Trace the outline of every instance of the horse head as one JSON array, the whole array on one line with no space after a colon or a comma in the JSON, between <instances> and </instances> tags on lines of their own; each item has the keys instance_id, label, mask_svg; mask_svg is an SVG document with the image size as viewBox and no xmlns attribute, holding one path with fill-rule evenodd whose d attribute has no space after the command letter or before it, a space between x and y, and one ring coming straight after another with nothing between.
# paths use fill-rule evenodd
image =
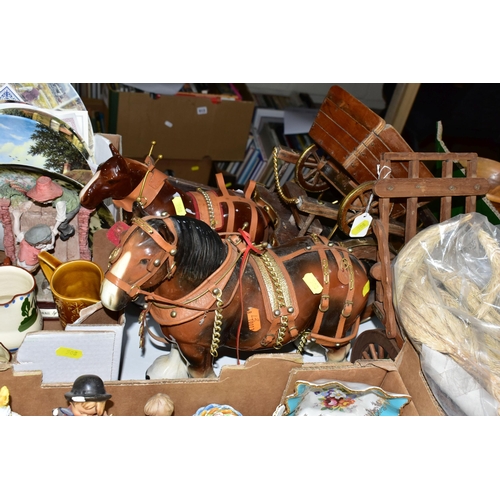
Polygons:
<instances>
[{"instance_id":1,"label":"horse head","mask_svg":"<svg viewBox=\"0 0 500 500\"><path fill-rule=\"evenodd\" d=\"M140 293L146 294L168 280L173 299L177 293L182 295L186 289L194 288L220 265L225 255L225 247L219 235L205 223L192 218L176 216L147 216L139 204L135 203L131 227L122 235L120 243L112 252L109 258L109 264L101 289L101 299L103 306L111 310L121 310L132 300L136 299ZM184 265L187 260L191 265Z\"/></svg>"},{"instance_id":2,"label":"horse head","mask_svg":"<svg viewBox=\"0 0 500 500\"><path fill-rule=\"evenodd\" d=\"M123 309L128 302L137 298L140 292L155 287L165 279L170 279L175 271L176 265L175 259L177 252L177 234L172 222L168 217L162 218L152 217L139 217L135 216L132 220L131 227L122 235L120 243L110 254L108 268L101 287L101 301L106 308L117 311Z\"/></svg>"},{"instance_id":3,"label":"horse head","mask_svg":"<svg viewBox=\"0 0 500 500\"><path fill-rule=\"evenodd\" d=\"M112 156L104 162L100 164L97 170L93 176L82 189L80 193L80 202L83 207L89 209L94 209L107 198L111 198L114 200L119 200L128 196L141 181L147 171L148 166L138 161L129 159L123 157L112 144L109 144Z\"/></svg>"}]
</instances>

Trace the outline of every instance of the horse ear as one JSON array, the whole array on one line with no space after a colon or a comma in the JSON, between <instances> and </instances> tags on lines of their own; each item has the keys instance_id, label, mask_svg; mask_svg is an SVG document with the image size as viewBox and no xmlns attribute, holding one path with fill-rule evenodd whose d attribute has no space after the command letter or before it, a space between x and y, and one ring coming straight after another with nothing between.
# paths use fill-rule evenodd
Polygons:
<instances>
[{"instance_id":1,"label":"horse ear","mask_svg":"<svg viewBox=\"0 0 500 500\"><path fill-rule=\"evenodd\" d=\"M121 156L117 149L116 148L111 142L109 145L109 147L111 152L113 156Z\"/></svg>"},{"instance_id":2,"label":"horse ear","mask_svg":"<svg viewBox=\"0 0 500 500\"><path fill-rule=\"evenodd\" d=\"M134 217L142 218L143 217L147 216L148 214L144 209L142 205L136 201L134 201L132 207L132 213Z\"/></svg>"}]
</instances>

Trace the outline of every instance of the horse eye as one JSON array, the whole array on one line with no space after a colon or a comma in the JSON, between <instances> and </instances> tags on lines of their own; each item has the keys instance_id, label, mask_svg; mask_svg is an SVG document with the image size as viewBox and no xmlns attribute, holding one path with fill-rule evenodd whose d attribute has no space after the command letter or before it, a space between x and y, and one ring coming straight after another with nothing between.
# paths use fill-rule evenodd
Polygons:
<instances>
[{"instance_id":1,"label":"horse eye","mask_svg":"<svg viewBox=\"0 0 500 500\"><path fill-rule=\"evenodd\" d=\"M149 261L150 260L143 258L145 259L141 259L140 262L141 265L147 265Z\"/></svg>"}]
</instances>

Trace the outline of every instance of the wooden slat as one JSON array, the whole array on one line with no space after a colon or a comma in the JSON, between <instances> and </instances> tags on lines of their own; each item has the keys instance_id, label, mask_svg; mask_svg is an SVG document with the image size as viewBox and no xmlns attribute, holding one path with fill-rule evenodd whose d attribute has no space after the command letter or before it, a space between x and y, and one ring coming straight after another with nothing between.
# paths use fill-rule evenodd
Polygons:
<instances>
[{"instance_id":1,"label":"wooden slat","mask_svg":"<svg viewBox=\"0 0 500 500\"><path fill-rule=\"evenodd\" d=\"M407 179L401 178L396 179L392 178L378 180L374 185L373 191L378 196L382 198L394 198L399 196L410 197L442 197L446 193L450 193L450 196L469 196L473 193L478 196L486 194L489 189L489 183L487 179L481 178L434 178L430 179L424 178L411 178Z\"/></svg>"},{"instance_id":2,"label":"wooden slat","mask_svg":"<svg viewBox=\"0 0 500 500\"><path fill-rule=\"evenodd\" d=\"M326 153L342 165L350 154L350 150L346 149L345 145L340 142L331 136L330 132L323 128L315 121L312 126L309 133L310 136L316 144L322 148ZM316 119L318 121L319 114Z\"/></svg>"},{"instance_id":3,"label":"wooden slat","mask_svg":"<svg viewBox=\"0 0 500 500\"><path fill-rule=\"evenodd\" d=\"M384 129L378 136L384 145L387 152L392 152L388 157L392 160L394 172L393 177L407 177L407 168L404 164L394 162L399 159L392 157L393 152L399 153L402 155L408 155L408 153L413 153L413 151L403 138L391 125L387 125ZM428 177L432 179L433 175L429 170L425 164L421 162L420 165L420 177ZM377 157L380 159L380 155Z\"/></svg>"},{"instance_id":4,"label":"wooden slat","mask_svg":"<svg viewBox=\"0 0 500 500\"><path fill-rule=\"evenodd\" d=\"M382 118L361 102L342 88L338 86L332 86L327 95L326 99L333 101L338 107L342 109L356 121L362 125L367 129L377 132L386 124L383 118Z\"/></svg>"},{"instance_id":5,"label":"wooden slat","mask_svg":"<svg viewBox=\"0 0 500 500\"><path fill-rule=\"evenodd\" d=\"M443 161L449 159L453 161L464 161L477 159L477 153L440 153L428 152L430 153L422 152L411 152L391 151L383 157L389 161L408 161L417 157L421 161Z\"/></svg>"},{"instance_id":6,"label":"wooden slat","mask_svg":"<svg viewBox=\"0 0 500 500\"><path fill-rule=\"evenodd\" d=\"M369 135L374 131L371 129L367 128L358 122L351 116L342 109L337 107L332 101L325 100L323 105L319 111L315 122L320 125L323 129L330 131L331 136L335 138L338 135L344 136L356 143L360 143ZM353 147L346 147L351 150Z\"/></svg>"}]
</instances>

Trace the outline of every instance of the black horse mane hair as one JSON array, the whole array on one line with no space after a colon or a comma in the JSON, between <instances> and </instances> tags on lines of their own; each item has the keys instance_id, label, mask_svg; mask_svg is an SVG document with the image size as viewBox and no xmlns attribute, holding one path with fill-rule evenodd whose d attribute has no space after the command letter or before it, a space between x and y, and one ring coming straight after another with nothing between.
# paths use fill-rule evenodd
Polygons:
<instances>
[{"instance_id":1,"label":"black horse mane hair","mask_svg":"<svg viewBox=\"0 0 500 500\"><path fill-rule=\"evenodd\" d=\"M176 273L182 272L184 277L194 282L201 282L216 271L222 264L227 254L227 247L223 242L219 234L204 222L191 217L181 216L171 216L178 233L178 247L175 259L177 264ZM169 242L173 242L173 237L162 219L152 219L148 222Z\"/></svg>"}]
</instances>

